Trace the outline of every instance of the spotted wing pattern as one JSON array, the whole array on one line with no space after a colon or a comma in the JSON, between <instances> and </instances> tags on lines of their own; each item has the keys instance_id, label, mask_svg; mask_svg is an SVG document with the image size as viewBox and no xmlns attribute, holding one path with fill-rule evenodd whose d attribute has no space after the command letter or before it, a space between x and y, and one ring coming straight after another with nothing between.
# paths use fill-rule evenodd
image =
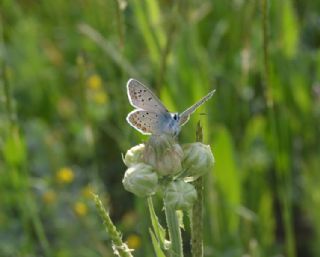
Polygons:
<instances>
[{"instance_id":1,"label":"spotted wing pattern","mask_svg":"<svg viewBox=\"0 0 320 257\"><path fill-rule=\"evenodd\" d=\"M128 114L127 119L128 123L140 132L147 135L150 134L155 134L157 131L159 127L159 114L156 113L151 111L139 110L134 110Z\"/></svg>"},{"instance_id":2,"label":"spotted wing pattern","mask_svg":"<svg viewBox=\"0 0 320 257\"><path fill-rule=\"evenodd\" d=\"M153 111L159 113L164 112L168 112L167 110L158 98L153 93L153 92L138 81L134 79L130 79L127 83L127 92L129 100L132 106L136 108L149 111Z\"/></svg>"},{"instance_id":3,"label":"spotted wing pattern","mask_svg":"<svg viewBox=\"0 0 320 257\"><path fill-rule=\"evenodd\" d=\"M215 92L215 90L213 90L210 92L205 96L193 105L185 110L185 111L180 114L179 117L180 117L179 122L180 126L183 126L189 119L191 114L199 107L211 98Z\"/></svg>"}]
</instances>

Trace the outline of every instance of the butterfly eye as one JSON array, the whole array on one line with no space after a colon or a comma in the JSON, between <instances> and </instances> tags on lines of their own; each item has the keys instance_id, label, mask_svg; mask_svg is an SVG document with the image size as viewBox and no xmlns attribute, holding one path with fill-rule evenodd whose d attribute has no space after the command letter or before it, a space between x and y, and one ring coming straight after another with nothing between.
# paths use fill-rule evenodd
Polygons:
<instances>
[{"instance_id":1,"label":"butterfly eye","mask_svg":"<svg viewBox=\"0 0 320 257\"><path fill-rule=\"evenodd\" d=\"M178 120L178 115L176 114L174 114L173 117L174 120Z\"/></svg>"}]
</instances>

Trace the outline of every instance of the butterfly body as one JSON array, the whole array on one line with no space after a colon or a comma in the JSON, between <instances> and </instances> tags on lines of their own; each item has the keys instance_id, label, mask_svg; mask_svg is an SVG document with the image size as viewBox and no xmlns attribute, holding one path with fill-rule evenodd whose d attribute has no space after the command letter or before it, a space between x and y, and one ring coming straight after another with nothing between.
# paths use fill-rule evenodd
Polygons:
<instances>
[{"instance_id":1,"label":"butterfly body","mask_svg":"<svg viewBox=\"0 0 320 257\"><path fill-rule=\"evenodd\" d=\"M170 117L169 120L166 116L166 120L164 120L162 127L160 131L164 132L162 133L170 134L175 136L179 134L181 128L179 122L179 117L178 113L170 113Z\"/></svg>"},{"instance_id":2,"label":"butterfly body","mask_svg":"<svg viewBox=\"0 0 320 257\"><path fill-rule=\"evenodd\" d=\"M178 135L183 125L188 121L191 114L201 105L209 99L210 99L214 92L212 91L196 103L180 114L176 113L170 113L157 97L153 94L151 90L135 79L130 79L127 83L127 92L130 103L136 109L128 114L127 119L128 123L143 134L148 134L159 135L166 134L174 136Z\"/></svg>"}]
</instances>

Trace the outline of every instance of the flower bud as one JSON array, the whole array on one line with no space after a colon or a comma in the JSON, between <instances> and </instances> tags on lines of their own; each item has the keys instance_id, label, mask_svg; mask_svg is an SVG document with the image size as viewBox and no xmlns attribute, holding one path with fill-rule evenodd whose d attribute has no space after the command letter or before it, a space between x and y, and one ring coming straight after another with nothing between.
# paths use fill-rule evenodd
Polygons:
<instances>
[{"instance_id":1,"label":"flower bud","mask_svg":"<svg viewBox=\"0 0 320 257\"><path fill-rule=\"evenodd\" d=\"M165 203L169 206L177 210L179 209L186 210L190 209L197 198L197 193L193 185L190 184L181 180L177 180L179 181L174 181L172 182L166 187L165 192Z\"/></svg>"},{"instance_id":2,"label":"flower bud","mask_svg":"<svg viewBox=\"0 0 320 257\"><path fill-rule=\"evenodd\" d=\"M214 162L214 157L212 153L209 145L206 145L198 142L196 143L187 144L183 145L184 157L182 164L183 167L186 172L185 173L185 177L188 177L188 181L193 181L195 180L206 173L212 169Z\"/></svg>"},{"instance_id":3,"label":"flower bud","mask_svg":"<svg viewBox=\"0 0 320 257\"><path fill-rule=\"evenodd\" d=\"M181 163L183 158L183 152L181 146L175 142L175 140L170 136L164 134L157 136L153 135L150 139L146 146L144 156L144 162L150 164L159 174L163 176L168 175L172 175L178 172L182 169Z\"/></svg>"},{"instance_id":4,"label":"flower bud","mask_svg":"<svg viewBox=\"0 0 320 257\"><path fill-rule=\"evenodd\" d=\"M133 147L127 151L123 160L126 166L129 167L134 166L132 165L137 164L143 161L143 154L145 149L145 145L144 144L140 144Z\"/></svg>"},{"instance_id":5,"label":"flower bud","mask_svg":"<svg viewBox=\"0 0 320 257\"><path fill-rule=\"evenodd\" d=\"M126 190L133 193L138 196L142 197L151 195L155 193L157 189L158 181L158 176L153 170L151 166L143 163L139 163L132 166L128 169L126 171L122 182Z\"/></svg>"}]
</instances>

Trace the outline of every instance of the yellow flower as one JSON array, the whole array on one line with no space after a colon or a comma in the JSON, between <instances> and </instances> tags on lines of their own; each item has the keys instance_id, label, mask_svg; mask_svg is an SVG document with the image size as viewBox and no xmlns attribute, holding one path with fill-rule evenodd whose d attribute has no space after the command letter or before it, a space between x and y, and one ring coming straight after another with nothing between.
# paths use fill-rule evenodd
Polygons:
<instances>
[{"instance_id":1,"label":"yellow flower","mask_svg":"<svg viewBox=\"0 0 320 257\"><path fill-rule=\"evenodd\" d=\"M75 203L73 208L75 213L79 216L82 217L86 215L88 211L87 207L84 203L79 201L80 202L77 202Z\"/></svg>"},{"instance_id":2,"label":"yellow flower","mask_svg":"<svg viewBox=\"0 0 320 257\"><path fill-rule=\"evenodd\" d=\"M132 234L128 236L127 240L127 244L130 249L138 249L141 245L141 239L138 235L134 234Z\"/></svg>"},{"instance_id":3,"label":"yellow flower","mask_svg":"<svg viewBox=\"0 0 320 257\"><path fill-rule=\"evenodd\" d=\"M108 96L105 92L101 90L101 91L96 92L94 95L94 101L98 104L105 104L108 100Z\"/></svg>"},{"instance_id":4,"label":"yellow flower","mask_svg":"<svg viewBox=\"0 0 320 257\"><path fill-rule=\"evenodd\" d=\"M56 177L57 181L62 184L66 184L71 183L74 179L74 173L72 169L67 167L64 167L57 171Z\"/></svg>"},{"instance_id":5,"label":"yellow flower","mask_svg":"<svg viewBox=\"0 0 320 257\"><path fill-rule=\"evenodd\" d=\"M44 193L42 197L43 201L47 204L51 204L55 201L56 197L56 195L54 191L52 190L48 190L50 191L47 191Z\"/></svg>"},{"instance_id":6,"label":"yellow flower","mask_svg":"<svg viewBox=\"0 0 320 257\"><path fill-rule=\"evenodd\" d=\"M90 76L87 80L87 86L91 89L96 90L101 89L102 85L102 81L101 77L97 74L94 74Z\"/></svg>"}]
</instances>

